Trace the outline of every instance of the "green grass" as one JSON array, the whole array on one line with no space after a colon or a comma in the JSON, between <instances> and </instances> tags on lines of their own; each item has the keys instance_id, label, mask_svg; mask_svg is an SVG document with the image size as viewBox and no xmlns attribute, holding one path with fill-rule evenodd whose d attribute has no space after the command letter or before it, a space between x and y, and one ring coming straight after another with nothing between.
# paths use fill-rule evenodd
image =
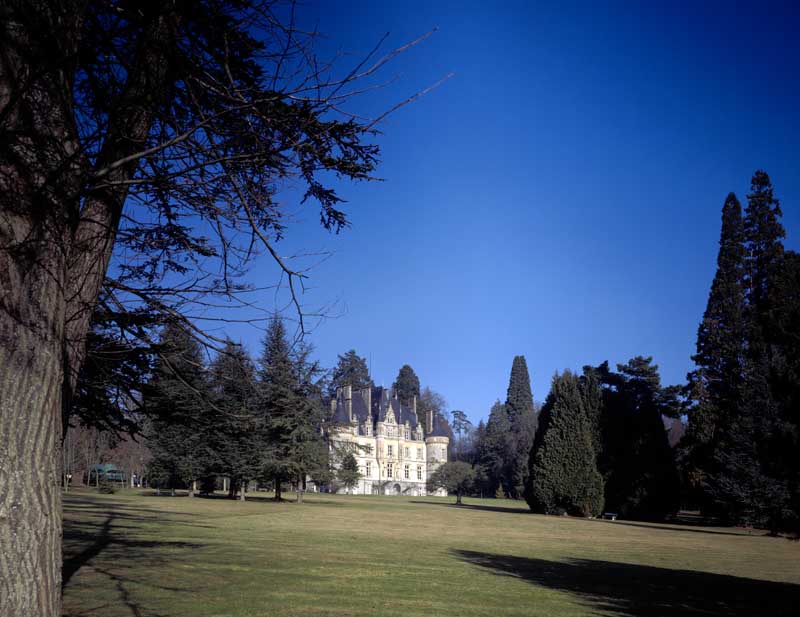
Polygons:
<instances>
[{"instance_id":1,"label":"green grass","mask_svg":"<svg viewBox=\"0 0 800 617\"><path fill-rule=\"evenodd\" d=\"M530 515L522 502L468 499L465 507L452 506L452 499L318 495L307 497L305 504L145 496L133 493L106 495L77 491L65 496L64 613L69 616L384 616L563 616L608 615L647 617L797 615L800 610L800 543L727 529L586 520Z\"/></svg>"}]
</instances>

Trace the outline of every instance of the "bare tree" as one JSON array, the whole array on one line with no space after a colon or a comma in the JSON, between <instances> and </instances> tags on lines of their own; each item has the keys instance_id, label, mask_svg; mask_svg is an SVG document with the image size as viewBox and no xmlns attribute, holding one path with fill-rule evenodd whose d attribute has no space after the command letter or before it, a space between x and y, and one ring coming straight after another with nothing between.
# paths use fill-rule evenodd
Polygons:
<instances>
[{"instance_id":1,"label":"bare tree","mask_svg":"<svg viewBox=\"0 0 800 617\"><path fill-rule=\"evenodd\" d=\"M181 319L200 336L209 312L220 306L251 307L253 288L242 281L249 262L260 253L270 256L280 273L275 292L297 310L301 332L310 311L300 303L306 270L277 249L289 221L280 191L288 185L301 193L303 202L318 202L322 226L336 232L349 224L330 179L372 180L379 152L373 141L377 119L364 119L345 110L352 96L378 86L373 77L390 60L416 42L379 56L378 48L344 73L314 54L315 33L297 28L293 6L258 0L245 1L11 0L0 4L0 348L0 434L4 438L0 480L0 614L53 617L60 614L61 525L59 444L85 355L90 320L97 309L114 325L122 343L148 345L154 329L167 320Z\"/></svg>"}]
</instances>

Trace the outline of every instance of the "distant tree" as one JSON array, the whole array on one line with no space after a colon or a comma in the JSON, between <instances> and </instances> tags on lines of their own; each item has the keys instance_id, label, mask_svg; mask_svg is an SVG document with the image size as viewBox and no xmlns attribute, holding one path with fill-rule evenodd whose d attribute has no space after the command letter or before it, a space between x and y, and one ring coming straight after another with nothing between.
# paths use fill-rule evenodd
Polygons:
<instances>
[{"instance_id":1,"label":"distant tree","mask_svg":"<svg viewBox=\"0 0 800 617\"><path fill-rule=\"evenodd\" d=\"M595 516L603 510L603 480L597 469L590 428L583 405L578 377L566 370L562 375L554 377L551 390L542 410L534 446L530 456L530 480L526 494L529 505L535 511L547 514L567 513L576 516Z\"/></svg>"},{"instance_id":2,"label":"distant tree","mask_svg":"<svg viewBox=\"0 0 800 617\"><path fill-rule=\"evenodd\" d=\"M466 451L470 434L472 428L472 424L465 412L458 410L451 411L452 422L451 427L456 438L455 443L452 448L454 453L453 459L458 460L463 460L467 453Z\"/></svg>"},{"instance_id":3,"label":"distant tree","mask_svg":"<svg viewBox=\"0 0 800 617\"><path fill-rule=\"evenodd\" d=\"M510 475L507 482L509 494L512 498L519 498L523 496L527 482L529 466L528 462L536 430L536 417L527 364L524 356L519 355L514 358L509 381L506 404L507 411L511 425L512 445L511 457L508 463Z\"/></svg>"},{"instance_id":4,"label":"distant tree","mask_svg":"<svg viewBox=\"0 0 800 617\"><path fill-rule=\"evenodd\" d=\"M744 361L746 346L745 261L744 226L739 201L731 192L726 199L722 212L722 227L716 274L713 281L706 309L697 334L697 352L692 358L697 368L688 375L688 392L692 405L689 410L689 425L684 447L687 451L684 473L692 501L699 501L703 510L713 509L712 504L704 495L709 479L718 472L718 457L724 435L730 428L737 414L744 376Z\"/></svg>"},{"instance_id":5,"label":"distant tree","mask_svg":"<svg viewBox=\"0 0 800 617\"><path fill-rule=\"evenodd\" d=\"M352 453L346 453L343 458L340 466L337 472L337 478L342 485L348 490L350 490L357 485L358 481L361 477L359 470L358 463L355 457Z\"/></svg>"},{"instance_id":6,"label":"distant tree","mask_svg":"<svg viewBox=\"0 0 800 617\"><path fill-rule=\"evenodd\" d=\"M599 458L601 454L603 444L601 427L603 406L603 394L600 374L597 368L590 366L583 366L583 374L579 379L579 389L593 448L595 455Z\"/></svg>"},{"instance_id":7,"label":"distant tree","mask_svg":"<svg viewBox=\"0 0 800 617\"><path fill-rule=\"evenodd\" d=\"M265 411L268 443L264 473L272 477L276 487L275 499L281 499L281 481L290 480L297 483L297 503L302 503L306 476L329 466L328 450L323 438L326 415L321 399L321 392L312 378L319 372L316 364L309 361L310 348L302 347L293 355L283 322L279 317L274 317L270 322L264 341L261 363L261 402Z\"/></svg>"},{"instance_id":8,"label":"distant tree","mask_svg":"<svg viewBox=\"0 0 800 617\"><path fill-rule=\"evenodd\" d=\"M357 354L355 350L350 350L343 354L339 355L336 367L332 370L331 381L328 390L328 397L335 397L338 389L348 385L352 386L354 391L361 390L374 385L369 373L368 365L365 359Z\"/></svg>"},{"instance_id":9,"label":"distant tree","mask_svg":"<svg viewBox=\"0 0 800 617\"><path fill-rule=\"evenodd\" d=\"M413 368L409 365L405 363L401 368L395 381L392 387L398 398L403 405L411 405L414 396L420 397L420 381Z\"/></svg>"},{"instance_id":10,"label":"distant tree","mask_svg":"<svg viewBox=\"0 0 800 617\"><path fill-rule=\"evenodd\" d=\"M679 387L661 387L657 365L652 365L652 358L637 356L625 364L617 365L618 374L610 372L606 363L597 368L604 387L604 397L602 418L603 436L603 447L598 466L605 480L605 508L630 518L659 519L675 512L679 508L680 482L674 450L670 447L663 417L676 417L681 408L678 398Z\"/></svg>"},{"instance_id":11,"label":"distant tree","mask_svg":"<svg viewBox=\"0 0 800 617\"><path fill-rule=\"evenodd\" d=\"M460 461L449 461L438 467L431 475L428 480L428 490L433 491L440 488L444 488L447 492L456 494L456 505L462 505L462 496L472 490L474 486L476 474L472 466L467 463Z\"/></svg>"},{"instance_id":12,"label":"distant tree","mask_svg":"<svg viewBox=\"0 0 800 617\"><path fill-rule=\"evenodd\" d=\"M212 416L206 424L207 444L206 454L210 463L210 470L230 479L229 498L235 498L237 493L244 502L248 482L259 477L265 452L270 450L264 427L263 409L259 405L255 364L243 347L228 340L212 362L210 369L213 409Z\"/></svg>"},{"instance_id":13,"label":"distant tree","mask_svg":"<svg viewBox=\"0 0 800 617\"><path fill-rule=\"evenodd\" d=\"M160 344L160 354L152 378L144 387L143 399L145 408L151 420L146 426L146 435L152 455L148 468L148 476L159 483L159 487L174 489L179 485L191 485L194 480L203 476L211 462L207 454L206 429L208 425L210 392L207 374L199 344L181 324L168 324L162 333Z\"/></svg>"},{"instance_id":14,"label":"distant tree","mask_svg":"<svg viewBox=\"0 0 800 617\"><path fill-rule=\"evenodd\" d=\"M509 462L512 458L514 443L513 436L511 432L511 424L506 407L502 402L496 401L490 411L483 438L478 447L478 452L480 463L485 472L487 480L487 492L494 493L499 487L505 495L509 495L511 490L510 483L511 475Z\"/></svg>"}]
</instances>

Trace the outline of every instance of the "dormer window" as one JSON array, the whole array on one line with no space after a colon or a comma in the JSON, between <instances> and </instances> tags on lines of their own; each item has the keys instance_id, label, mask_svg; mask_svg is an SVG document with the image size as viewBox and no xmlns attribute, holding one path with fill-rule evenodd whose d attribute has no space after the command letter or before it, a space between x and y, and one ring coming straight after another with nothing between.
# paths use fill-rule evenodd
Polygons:
<instances>
[{"instance_id":1,"label":"dormer window","mask_svg":"<svg viewBox=\"0 0 800 617\"><path fill-rule=\"evenodd\" d=\"M410 438L410 432L407 428L404 433L404 438L407 440L411 439Z\"/></svg>"}]
</instances>

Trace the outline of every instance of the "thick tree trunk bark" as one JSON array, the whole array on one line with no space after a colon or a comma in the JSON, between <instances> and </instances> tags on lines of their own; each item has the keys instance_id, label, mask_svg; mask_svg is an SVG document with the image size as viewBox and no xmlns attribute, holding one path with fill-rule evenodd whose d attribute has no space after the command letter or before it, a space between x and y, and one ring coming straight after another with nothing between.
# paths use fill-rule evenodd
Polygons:
<instances>
[{"instance_id":1,"label":"thick tree trunk bark","mask_svg":"<svg viewBox=\"0 0 800 617\"><path fill-rule=\"evenodd\" d=\"M0 615L19 617L60 617L61 557L60 441L66 425L66 411L83 360L89 319L109 262L126 189L91 191L83 202L87 165L77 139L72 107L74 58L79 44L85 0L0 2L0 231L0 477ZM172 17L160 16L148 28L129 73L129 84L112 113L110 127L97 163L102 166L132 154L143 144L151 125L155 99L165 93ZM105 182L128 179L135 169L136 162L120 166L105 176Z\"/></svg>"},{"instance_id":2,"label":"thick tree trunk bark","mask_svg":"<svg viewBox=\"0 0 800 617\"><path fill-rule=\"evenodd\" d=\"M245 480L241 481L240 496L240 500L245 502L246 498L246 494L245 496L247 483Z\"/></svg>"}]
</instances>

